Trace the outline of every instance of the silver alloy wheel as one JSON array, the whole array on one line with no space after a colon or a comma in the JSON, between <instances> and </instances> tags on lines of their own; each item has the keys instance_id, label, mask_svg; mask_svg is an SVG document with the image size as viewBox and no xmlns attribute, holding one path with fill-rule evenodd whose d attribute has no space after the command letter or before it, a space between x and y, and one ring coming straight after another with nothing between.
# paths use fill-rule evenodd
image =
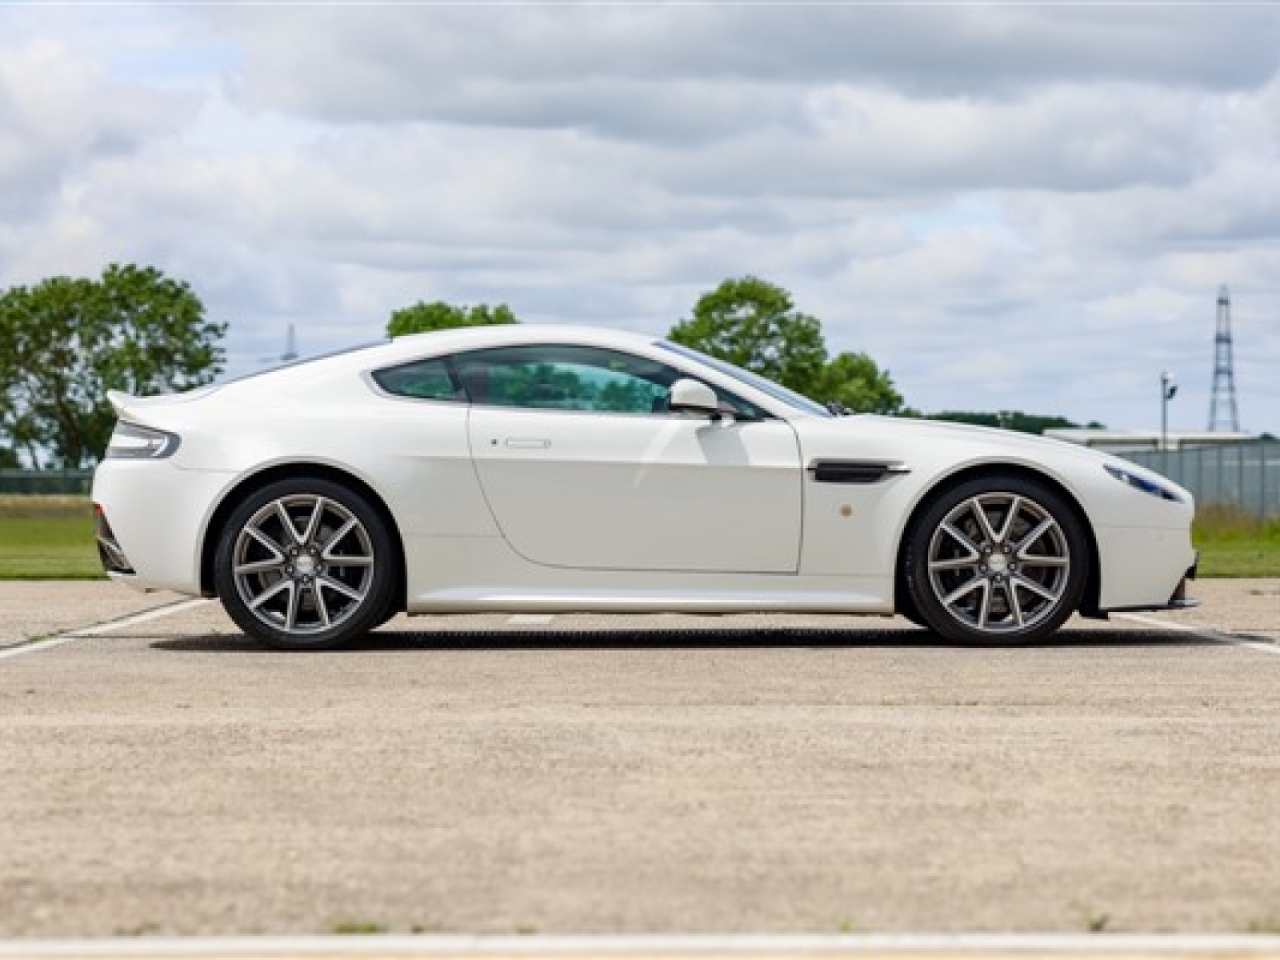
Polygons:
<instances>
[{"instance_id":1,"label":"silver alloy wheel","mask_svg":"<svg viewBox=\"0 0 1280 960\"><path fill-rule=\"evenodd\" d=\"M375 552L367 529L350 509L330 498L312 494L297 494L274 499L257 510L238 532L232 555L232 572L239 597L252 615L273 629L296 635L317 634L343 622L361 609L374 583Z\"/></svg>"},{"instance_id":2,"label":"silver alloy wheel","mask_svg":"<svg viewBox=\"0 0 1280 960\"><path fill-rule=\"evenodd\" d=\"M1070 579L1072 559L1067 537L1055 516L1030 497L1009 492L989 492L963 500L951 510L933 532L928 549L928 579L935 597L948 614L967 627L988 634L1021 632L1032 628L1059 610Z\"/></svg>"}]
</instances>

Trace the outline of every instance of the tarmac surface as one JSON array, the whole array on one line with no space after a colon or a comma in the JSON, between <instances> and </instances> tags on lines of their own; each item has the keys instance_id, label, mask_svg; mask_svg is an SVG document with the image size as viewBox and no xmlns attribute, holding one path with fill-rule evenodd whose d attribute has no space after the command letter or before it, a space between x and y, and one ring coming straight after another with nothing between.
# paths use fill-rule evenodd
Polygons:
<instances>
[{"instance_id":1,"label":"tarmac surface","mask_svg":"<svg viewBox=\"0 0 1280 960\"><path fill-rule=\"evenodd\" d=\"M459 616L400 619L346 651L289 655L248 642L213 603L133 594L109 583L0 584L0 938L364 933L509 935L717 933L855 935L915 932L1278 933L1280 921L1280 581L1202 581L1193 592L1207 601L1198 611L1074 622L1051 643L1019 650L957 648L895 619L787 616Z\"/></svg>"}]
</instances>

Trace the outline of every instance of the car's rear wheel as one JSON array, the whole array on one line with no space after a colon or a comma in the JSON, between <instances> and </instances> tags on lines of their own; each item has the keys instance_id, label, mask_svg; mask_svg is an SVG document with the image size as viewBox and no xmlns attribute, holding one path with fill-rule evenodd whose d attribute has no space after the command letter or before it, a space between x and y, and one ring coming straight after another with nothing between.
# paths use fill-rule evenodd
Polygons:
<instances>
[{"instance_id":1,"label":"car's rear wheel","mask_svg":"<svg viewBox=\"0 0 1280 960\"><path fill-rule=\"evenodd\" d=\"M342 644L379 626L393 602L395 552L384 522L364 497L333 481L317 478L278 481L251 494L232 511L221 533L214 561L215 585L227 613L247 634L273 647L285 649L324 649Z\"/></svg>"},{"instance_id":2,"label":"car's rear wheel","mask_svg":"<svg viewBox=\"0 0 1280 960\"><path fill-rule=\"evenodd\" d=\"M1088 574L1089 551L1082 523L1067 501L1046 485L1020 476L991 476L972 479L946 490L929 504L908 532L902 574L915 609L930 629L954 641L985 644L1015 644L1040 640L1056 631L1080 604Z\"/></svg>"}]
</instances>

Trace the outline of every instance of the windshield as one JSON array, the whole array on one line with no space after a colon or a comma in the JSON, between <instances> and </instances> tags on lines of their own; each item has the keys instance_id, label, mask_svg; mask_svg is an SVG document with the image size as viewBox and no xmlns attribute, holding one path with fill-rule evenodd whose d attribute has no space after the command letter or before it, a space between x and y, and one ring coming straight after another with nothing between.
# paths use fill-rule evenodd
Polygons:
<instances>
[{"instance_id":1,"label":"windshield","mask_svg":"<svg viewBox=\"0 0 1280 960\"><path fill-rule=\"evenodd\" d=\"M658 346L689 359L694 360L738 381L742 382L795 409L814 416L830 418L835 415L824 406L800 394L755 373L688 347L668 341L657 341Z\"/></svg>"}]
</instances>

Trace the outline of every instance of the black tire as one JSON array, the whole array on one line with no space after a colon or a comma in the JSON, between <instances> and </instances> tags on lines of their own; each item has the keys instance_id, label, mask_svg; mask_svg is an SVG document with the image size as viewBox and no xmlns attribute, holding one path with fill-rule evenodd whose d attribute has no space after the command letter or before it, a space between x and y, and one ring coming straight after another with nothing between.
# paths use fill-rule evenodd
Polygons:
<instances>
[{"instance_id":1,"label":"black tire","mask_svg":"<svg viewBox=\"0 0 1280 960\"><path fill-rule=\"evenodd\" d=\"M376 629L381 627L393 619L404 610L404 605L402 601L395 591L392 591L387 606L379 615L375 620L372 629Z\"/></svg>"},{"instance_id":2,"label":"black tire","mask_svg":"<svg viewBox=\"0 0 1280 960\"><path fill-rule=\"evenodd\" d=\"M903 605L895 612L915 626L927 630L931 629L929 625L915 609L914 606Z\"/></svg>"},{"instance_id":3,"label":"black tire","mask_svg":"<svg viewBox=\"0 0 1280 960\"><path fill-rule=\"evenodd\" d=\"M930 629L917 610L913 600L906 586L905 579L900 577L897 583L895 591L895 613L906 619L914 625L926 629Z\"/></svg>"},{"instance_id":4,"label":"black tire","mask_svg":"<svg viewBox=\"0 0 1280 960\"><path fill-rule=\"evenodd\" d=\"M298 478L275 482L252 493L232 511L220 534L214 561L215 590L229 615L246 634L273 648L292 650L334 648L366 634L384 621L396 605L397 555L383 519L364 497L334 481L318 478Z\"/></svg>"},{"instance_id":5,"label":"black tire","mask_svg":"<svg viewBox=\"0 0 1280 960\"><path fill-rule=\"evenodd\" d=\"M942 491L930 501L907 532L901 572L910 603L928 628L950 640L977 645L1015 645L1042 640L1057 631L1080 604L1088 577L1089 549L1083 522L1070 504L1046 484L1016 475L993 475L974 478Z\"/></svg>"}]
</instances>

